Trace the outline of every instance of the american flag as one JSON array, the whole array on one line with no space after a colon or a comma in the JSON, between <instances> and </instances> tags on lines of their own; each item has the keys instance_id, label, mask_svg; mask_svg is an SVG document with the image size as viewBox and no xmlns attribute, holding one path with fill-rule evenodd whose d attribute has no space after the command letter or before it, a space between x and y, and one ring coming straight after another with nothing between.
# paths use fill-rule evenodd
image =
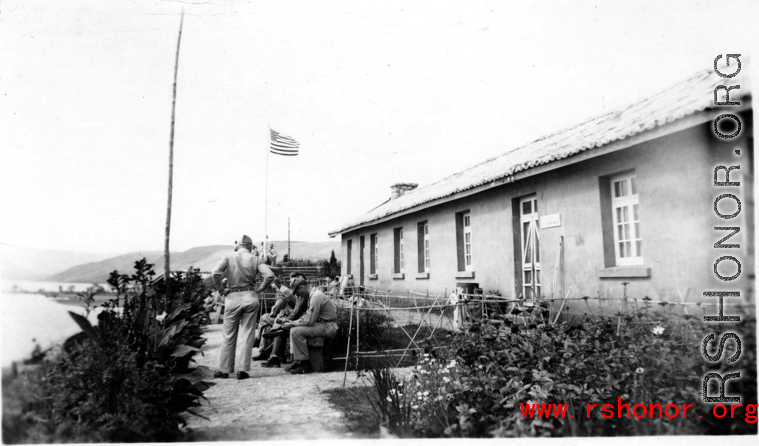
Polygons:
<instances>
[{"instance_id":1,"label":"american flag","mask_svg":"<svg viewBox=\"0 0 759 446\"><path fill-rule=\"evenodd\" d=\"M289 156L294 156L298 155L299 143L292 138L281 134L270 128L270 152L278 155Z\"/></svg>"}]
</instances>

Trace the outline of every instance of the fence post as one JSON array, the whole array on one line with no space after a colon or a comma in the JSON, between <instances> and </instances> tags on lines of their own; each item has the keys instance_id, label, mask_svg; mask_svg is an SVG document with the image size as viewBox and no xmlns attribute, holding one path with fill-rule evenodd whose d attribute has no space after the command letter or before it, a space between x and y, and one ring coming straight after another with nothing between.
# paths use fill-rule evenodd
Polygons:
<instances>
[{"instance_id":1,"label":"fence post","mask_svg":"<svg viewBox=\"0 0 759 446\"><path fill-rule=\"evenodd\" d=\"M347 372L349 357L350 339L352 327L353 315L353 306L351 306L351 309L349 323L349 327L347 347L346 351L345 366L344 373L343 388L344 390L346 382L347 376Z\"/></svg>"},{"instance_id":2,"label":"fence post","mask_svg":"<svg viewBox=\"0 0 759 446\"><path fill-rule=\"evenodd\" d=\"M360 341L360 312L358 304L360 301L360 296L354 304L356 307L356 314L357 336L356 359L356 369L358 370L359 363Z\"/></svg>"}]
</instances>

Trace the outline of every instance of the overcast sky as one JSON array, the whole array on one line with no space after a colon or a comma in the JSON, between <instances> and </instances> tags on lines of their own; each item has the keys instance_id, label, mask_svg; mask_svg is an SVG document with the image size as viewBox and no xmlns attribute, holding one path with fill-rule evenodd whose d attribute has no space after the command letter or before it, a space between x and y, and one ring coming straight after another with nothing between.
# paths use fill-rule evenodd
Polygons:
<instances>
[{"instance_id":1,"label":"overcast sky","mask_svg":"<svg viewBox=\"0 0 759 446\"><path fill-rule=\"evenodd\" d=\"M759 16L755 2L598 2L554 1L532 6L519 2L265 1L211 0L66 0L1 0L0 5L0 131L3 226L0 244L96 252L120 252L163 249L173 71L180 10L185 12L180 56L176 116L172 250L232 242L244 233L263 240L268 126L301 142L299 157L269 157L269 239L287 239L287 217L291 218L293 240L328 241L328 232L387 200L392 182L426 183L601 112L654 93L710 65L717 54L731 52L749 54L757 42L756 23L742 23L743 18Z\"/></svg>"}]
</instances>

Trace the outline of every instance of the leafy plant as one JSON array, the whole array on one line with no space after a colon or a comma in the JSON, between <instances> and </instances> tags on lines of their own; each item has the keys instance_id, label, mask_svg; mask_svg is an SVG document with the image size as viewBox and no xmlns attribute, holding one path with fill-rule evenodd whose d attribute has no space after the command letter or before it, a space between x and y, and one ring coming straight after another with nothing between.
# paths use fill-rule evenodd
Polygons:
<instances>
[{"instance_id":1,"label":"leafy plant","mask_svg":"<svg viewBox=\"0 0 759 446\"><path fill-rule=\"evenodd\" d=\"M743 407L756 403L756 365L755 318L744 315L738 325L705 324L697 317L650 310L646 307L633 314L621 314L613 319L586 315L577 323L521 325L501 314L496 320L477 319L467 333L450 335L450 350L437 356L425 356L420 359L413 376L413 384L424 398L412 408L415 434L423 437L446 436L480 437L521 436L548 436L700 434L750 434L756 432L756 424L745 423L738 412L736 419L707 416L669 419L603 418L600 409L603 404L616 404L618 400L626 404L694 404L693 413L707 413L712 407L699 404L702 378L710 370L723 374L735 367L725 363L708 363L701 355L701 341L706 332L740 331L743 341L741 362L745 377L739 390L744 397ZM568 412L565 418L531 418L523 416L519 406L530 404L567 404ZM597 408L588 418L585 412L586 404L596 404ZM725 358L736 350L728 343Z\"/></svg>"},{"instance_id":2,"label":"leafy plant","mask_svg":"<svg viewBox=\"0 0 759 446\"><path fill-rule=\"evenodd\" d=\"M199 405L204 393L212 384L190 375L176 376L190 371L188 366L205 341L202 336L203 298L207 291L196 271L173 275L167 283L154 281L152 266L143 259L135 263L135 273L130 276L112 272L108 281L116 296L104 304L96 325L92 326L87 318L75 313L69 313L83 331L65 342L62 351L35 372L25 377L27 393L22 393L22 409L11 424L4 411L4 423L24 428L12 430L8 437L17 442L32 440L47 442L75 441L80 442L174 441L184 437L180 427L184 423L182 412L196 413L191 409Z\"/></svg>"},{"instance_id":3,"label":"leafy plant","mask_svg":"<svg viewBox=\"0 0 759 446\"><path fill-rule=\"evenodd\" d=\"M368 400L380 421L380 425L388 427L395 435L404 438L413 437L412 402L412 398L410 394L413 390L394 374L390 368L371 369L371 381L376 393Z\"/></svg>"}]
</instances>

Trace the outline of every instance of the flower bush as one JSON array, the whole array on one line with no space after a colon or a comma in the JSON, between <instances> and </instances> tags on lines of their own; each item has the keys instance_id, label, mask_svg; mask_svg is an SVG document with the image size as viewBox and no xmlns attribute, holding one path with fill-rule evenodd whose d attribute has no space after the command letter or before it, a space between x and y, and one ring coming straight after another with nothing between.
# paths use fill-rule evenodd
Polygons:
<instances>
[{"instance_id":1,"label":"flower bush","mask_svg":"<svg viewBox=\"0 0 759 446\"><path fill-rule=\"evenodd\" d=\"M735 419L696 416L711 410L711 406L700 404L702 377L711 370L723 373L736 367L725 362L709 363L701 355L701 341L707 333L740 332L743 342L740 363L743 371L741 387L731 382L729 393L739 393L744 397L743 406L756 403L756 367L755 318L744 315L738 325L704 324L699 317L646 310L630 315L618 314L614 319L585 315L579 323L517 325L504 316L496 320L477 320L466 333L451 335L451 348L421 357L407 386L410 390L411 424L415 435L427 437L579 436L598 435L727 434L756 434L756 424L744 422L740 408ZM618 401L631 406L638 404L694 404L687 418L654 419L602 418L600 407L610 403L616 408ZM566 418L524 417L520 406L529 404L567 404ZM735 351L734 344L728 342L723 358L730 357ZM586 413L586 404L597 404L589 418Z\"/></svg>"}]
</instances>

